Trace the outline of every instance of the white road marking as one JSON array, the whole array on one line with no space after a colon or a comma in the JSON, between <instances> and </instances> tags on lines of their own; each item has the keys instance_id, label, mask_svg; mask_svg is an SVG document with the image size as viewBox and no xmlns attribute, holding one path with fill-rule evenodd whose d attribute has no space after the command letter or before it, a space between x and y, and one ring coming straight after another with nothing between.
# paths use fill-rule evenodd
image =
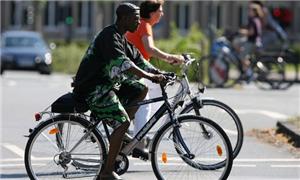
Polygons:
<instances>
[{"instance_id":1,"label":"white road marking","mask_svg":"<svg viewBox=\"0 0 300 180\"><path fill-rule=\"evenodd\" d=\"M257 157L257 159L253 158L254 159L250 158L242 158L244 159L239 158L237 159L235 159L234 162L300 162L300 159L291 159L275 158L267 158L263 159L263 158L258 159Z\"/></svg>"},{"instance_id":2,"label":"white road marking","mask_svg":"<svg viewBox=\"0 0 300 180\"><path fill-rule=\"evenodd\" d=\"M15 145L8 143L2 143L1 145L12 152L23 158L24 156L24 150Z\"/></svg>"},{"instance_id":3,"label":"white road marking","mask_svg":"<svg viewBox=\"0 0 300 180\"><path fill-rule=\"evenodd\" d=\"M255 168L257 167L257 163L270 163L274 162L289 163L296 163L300 162L300 159L289 159L279 158L275 158L255 159L246 158L242 159L235 159L234 162L233 167L246 168ZM0 168L1 168L24 167L24 163L19 163L17 162L22 162L25 160L22 158L13 158L7 159L9 158L5 159L0 159ZM36 166L44 166L45 164L41 162L49 161L53 161L53 157L40 157L38 158L33 158L35 162L33 165ZM166 165L174 166L183 165L185 164L180 162L183 160L180 158L169 157L168 160L170 162L167 162ZM300 168L300 164L286 164L288 165L282 164L276 164L274 165L270 164L269 166L273 168ZM134 164L132 165L139 166L151 166L151 162L150 161L146 162L138 162L141 161L135 158L129 157L127 158L131 161L136 161L132 163ZM237 162L250 163L248 164L237 164ZM5 163L11 163L9 164L3 164ZM160 164L164 164L166 163L160 163ZM40 162L42 163L37 163Z\"/></svg>"},{"instance_id":4,"label":"white road marking","mask_svg":"<svg viewBox=\"0 0 300 180\"><path fill-rule=\"evenodd\" d=\"M136 165L134 166L151 166L151 162L136 162L132 164ZM233 164L234 167L256 167L256 165L254 164ZM184 162L180 163L176 163L172 162L170 163L166 162L168 163L158 163L161 165L165 165L163 164L167 165L176 166L182 165L186 165Z\"/></svg>"},{"instance_id":5,"label":"white road marking","mask_svg":"<svg viewBox=\"0 0 300 180\"><path fill-rule=\"evenodd\" d=\"M8 82L8 86L16 86L17 84L17 82L12 80Z\"/></svg>"},{"instance_id":6,"label":"white road marking","mask_svg":"<svg viewBox=\"0 0 300 180\"><path fill-rule=\"evenodd\" d=\"M233 167L255 167L258 165L252 164L233 164Z\"/></svg>"},{"instance_id":7,"label":"white road marking","mask_svg":"<svg viewBox=\"0 0 300 180\"><path fill-rule=\"evenodd\" d=\"M256 114L261 114L269 117L275 119L287 119L288 117L287 115L280 113L266 110L250 109L236 109L235 111L239 114L247 114L251 113Z\"/></svg>"},{"instance_id":8,"label":"white road marking","mask_svg":"<svg viewBox=\"0 0 300 180\"><path fill-rule=\"evenodd\" d=\"M234 162L256 162L260 163L271 162L300 162L300 159L294 158L296 159L286 158L237 158L239 159L234 159ZM22 158L6 158L4 159L0 159L0 162L13 162L24 161L24 159ZM46 161L53 160L53 157L35 157L31 158L34 159L36 161ZM182 159L178 157L168 157L168 160L173 161L182 161ZM128 157L129 160L131 161L138 160L137 158ZM213 161L216 159L208 159L202 158L202 160L209 161ZM150 163L150 161L148 162L143 162L146 163Z\"/></svg>"},{"instance_id":9,"label":"white road marking","mask_svg":"<svg viewBox=\"0 0 300 180\"><path fill-rule=\"evenodd\" d=\"M238 158L233 160L235 161L233 162L261 162L259 163L264 162L300 162L300 161L299 157L297 160L297 158L293 159L289 158ZM168 160L175 161L182 161L182 159L178 157L168 157ZM206 158L202 158L198 160L210 161L214 161L217 159ZM134 160L137 158L128 157L129 160Z\"/></svg>"},{"instance_id":10,"label":"white road marking","mask_svg":"<svg viewBox=\"0 0 300 180\"><path fill-rule=\"evenodd\" d=\"M24 167L24 164L0 164L0 168L8 168L17 167L15 168L20 167ZM44 166L47 164L38 164L40 163L36 164L36 163L31 165L36 166Z\"/></svg>"},{"instance_id":11,"label":"white road marking","mask_svg":"<svg viewBox=\"0 0 300 180\"><path fill-rule=\"evenodd\" d=\"M300 168L300 165L269 165L273 168Z\"/></svg>"},{"instance_id":12,"label":"white road marking","mask_svg":"<svg viewBox=\"0 0 300 180\"><path fill-rule=\"evenodd\" d=\"M7 162L13 162L24 161L24 159L18 158L7 158L5 159L0 159L1 164L2 163Z\"/></svg>"},{"instance_id":13,"label":"white road marking","mask_svg":"<svg viewBox=\"0 0 300 180\"><path fill-rule=\"evenodd\" d=\"M222 129L224 130L226 134L231 135L237 136L238 135L236 131L234 131L227 129Z\"/></svg>"}]
</instances>

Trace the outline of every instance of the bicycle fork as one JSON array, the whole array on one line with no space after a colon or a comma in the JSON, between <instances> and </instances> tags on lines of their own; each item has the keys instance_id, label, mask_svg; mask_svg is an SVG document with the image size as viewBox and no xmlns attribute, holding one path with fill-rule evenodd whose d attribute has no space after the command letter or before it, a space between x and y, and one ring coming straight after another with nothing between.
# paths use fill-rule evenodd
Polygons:
<instances>
[{"instance_id":1,"label":"bicycle fork","mask_svg":"<svg viewBox=\"0 0 300 180\"><path fill-rule=\"evenodd\" d=\"M193 159L195 158L195 155L191 153L191 152L186 144L183 139L179 129L181 127L178 125L174 127L173 132L174 144L176 148L180 151L182 151L179 153L182 153L184 158ZM179 143L176 143L177 142Z\"/></svg>"},{"instance_id":2,"label":"bicycle fork","mask_svg":"<svg viewBox=\"0 0 300 180\"><path fill-rule=\"evenodd\" d=\"M195 98L192 98L193 108L195 112L195 113L197 116L201 116L200 111L200 110L203 106L202 101L197 99L197 97L193 97ZM208 131L202 123L199 123L200 126L202 130L202 134L205 139L207 139L211 138L212 134Z\"/></svg>"}]
</instances>

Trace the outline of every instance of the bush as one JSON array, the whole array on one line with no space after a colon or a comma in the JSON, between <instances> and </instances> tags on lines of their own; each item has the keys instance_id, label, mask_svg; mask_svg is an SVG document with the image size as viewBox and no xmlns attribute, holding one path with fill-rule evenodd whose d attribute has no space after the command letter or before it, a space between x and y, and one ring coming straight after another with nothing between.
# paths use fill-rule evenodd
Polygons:
<instances>
[{"instance_id":1,"label":"bush","mask_svg":"<svg viewBox=\"0 0 300 180\"><path fill-rule=\"evenodd\" d=\"M75 74L83 57L88 45L87 43L85 44L81 43L74 43L76 42L69 44L58 44L56 48L56 49L53 50L53 70L56 72L61 72L69 74Z\"/></svg>"},{"instance_id":2,"label":"bush","mask_svg":"<svg viewBox=\"0 0 300 180\"><path fill-rule=\"evenodd\" d=\"M290 47L294 50L298 57L300 57L300 43L297 43L291 46L293 47ZM297 61L300 62L300 60Z\"/></svg>"},{"instance_id":3,"label":"bush","mask_svg":"<svg viewBox=\"0 0 300 180\"><path fill-rule=\"evenodd\" d=\"M200 30L196 24L191 27L186 36L181 36L179 32L174 23L172 23L171 26L172 31L171 32L170 38L158 40L155 42L157 47L162 50L169 53L179 54L186 53L192 53L192 56L198 59L205 53L207 53L208 41L204 34ZM56 72L61 72L71 74L75 74L87 48L90 42L84 41L78 41L68 44L63 41L55 41L54 43L58 46L53 51L53 70ZM171 65L163 61L154 58L151 62L154 66L158 68L166 71L179 72L179 67ZM195 65L195 62L188 74L190 80L195 80L195 74L193 70Z\"/></svg>"},{"instance_id":4,"label":"bush","mask_svg":"<svg viewBox=\"0 0 300 180\"><path fill-rule=\"evenodd\" d=\"M171 26L172 31L171 32L170 37L171 38L158 40L155 42L157 47L162 50L169 53L179 54L186 53L192 53L192 56L198 59L204 54L207 53L208 41L209 40L205 37L204 33L202 33L197 24L193 25L189 30L186 36L181 36L177 28L176 28L174 23L172 23ZM166 71L170 71L178 73L180 69L179 68L178 66L174 66L167 63L163 61L154 58L150 61L154 66L158 68ZM196 69L196 63L194 63L190 69L189 73L188 71L188 76L190 80L195 80L196 78L195 74L196 75L194 70Z\"/></svg>"}]
</instances>

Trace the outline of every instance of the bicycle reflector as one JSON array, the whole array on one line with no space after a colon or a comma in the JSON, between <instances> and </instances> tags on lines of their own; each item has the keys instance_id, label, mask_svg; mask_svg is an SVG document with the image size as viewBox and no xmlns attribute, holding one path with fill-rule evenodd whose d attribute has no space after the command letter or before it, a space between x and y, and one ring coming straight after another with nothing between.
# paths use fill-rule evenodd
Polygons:
<instances>
[{"instance_id":1,"label":"bicycle reflector","mask_svg":"<svg viewBox=\"0 0 300 180\"><path fill-rule=\"evenodd\" d=\"M162 161L163 163L167 163L167 156L166 152L163 152L162 155Z\"/></svg>"},{"instance_id":2,"label":"bicycle reflector","mask_svg":"<svg viewBox=\"0 0 300 180\"><path fill-rule=\"evenodd\" d=\"M217 154L220 156L222 156L223 152L222 147L219 145L216 146Z\"/></svg>"},{"instance_id":3,"label":"bicycle reflector","mask_svg":"<svg viewBox=\"0 0 300 180\"><path fill-rule=\"evenodd\" d=\"M42 118L42 115L39 113L35 113L35 120L38 121Z\"/></svg>"},{"instance_id":4,"label":"bicycle reflector","mask_svg":"<svg viewBox=\"0 0 300 180\"><path fill-rule=\"evenodd\" d=\"M50 135L57 134L59 132L58 128L54 128L50 130L49 133Z\"/></svg>"}]
</instances>

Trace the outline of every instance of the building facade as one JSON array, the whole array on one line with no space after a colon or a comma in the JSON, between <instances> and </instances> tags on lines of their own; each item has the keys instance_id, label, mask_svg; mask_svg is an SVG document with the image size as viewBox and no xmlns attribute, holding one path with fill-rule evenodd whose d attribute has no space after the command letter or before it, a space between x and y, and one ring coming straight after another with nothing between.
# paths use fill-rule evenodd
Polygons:
<instances>
[{"instance_id":1,"label":"building facade","mask_svg":"<svg viewBox=\"0 0 300 180\"><path fill-rule=\"evenodd\" d=\"M63 39L67 38L78 39L91 39L95 33L104 27L114 22L115 18L115 10L120 1L47 1L43 0L37 1L16 1L1 1L1 32L8 30L14 30L19 29L40 31L47 39ZM214 29L238 29L241 25L245 25L247 21L248 1L166 1L164 7L164 16L160 23L154 27L156 37L167 37L170 31L170 22L174 22L182 34L185 34L191 25L197 23L203 31L207 33ZM288 9L292 20L286 29L292 39L300 40L300 2L294 1L264 1L269 9L273 10L284 9ZM139 1L130 1L134 3L139 4Z\"/></svg>"}]
</instances>

